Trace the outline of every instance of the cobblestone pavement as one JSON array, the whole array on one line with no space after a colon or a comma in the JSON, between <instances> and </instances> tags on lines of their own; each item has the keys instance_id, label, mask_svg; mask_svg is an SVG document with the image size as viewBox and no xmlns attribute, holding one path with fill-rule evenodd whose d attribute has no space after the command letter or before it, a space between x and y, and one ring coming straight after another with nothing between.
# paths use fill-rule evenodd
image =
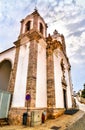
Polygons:
<instances>
[{"instance_id":1,"label":"cobblestone pavement","mask_svg":"<svg viewBox=\"0 0 85 130\"><path fill-rule=\"evenodd\" d=\"M80 118L84 116L85 113L82 111L78 111L78 112L72 115L68 115L64 114L61 116L55 119L51 119L46 121L44 124L37 126L33 127L25 126L4 126L0 127L0 130L64 130L74 123L76 123L74 122L80 119ZM79 128L78 130L80 130Z\"/></svg>"}]
</instances>

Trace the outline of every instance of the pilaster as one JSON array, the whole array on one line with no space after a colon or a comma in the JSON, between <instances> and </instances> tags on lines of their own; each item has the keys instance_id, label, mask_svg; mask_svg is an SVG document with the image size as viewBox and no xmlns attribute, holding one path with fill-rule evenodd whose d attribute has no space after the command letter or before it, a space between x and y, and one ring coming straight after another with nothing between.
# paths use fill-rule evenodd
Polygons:
<instances>
[{"instance_id":1,"label":"pilaster","mask_svg":"<svg viewBox=\"0 0 85 130\"><path fill-rule=\"evenodd\" d=\"M28 71L27 78L27 82L26 93L29 93L31 96L31 100L29 106L30 107L35 107L36 93L36 79L37 65L37 50L38 46L36 42L36 40L32 40L31 42L30 40L30 47L29 58Z\"/></svg>"},{"instance_id":2,"label":"pilaster","mask_svg":"<svg viewBox=\"0 0 85 130\"><path fill-rule=\"evenodd\" d=\"M12 69L9 83L8 91L12 93L14 92L14 89L16 76L17 67L19 54L20 46L20 40L17 41L13 43L16 45L16 51L15 56L14 65Z\"/></svg>"},{"instance_id":3,"label":"pilaster","mask_svg":"<svg viewBox=\"0 0 85 130\"><path fill-rule=\"evenodd\" d=\"M53 61L54 63L53 58L53 54L52 43L52 39L49 35L49 38L47 40L47 99L48 113L50 109L51 108L55 107L55 92L54 79L54 66ZM52 109L51 110L52 112Z\"/></svg>"},{"instance_id":4,"label":"pilaster","mask_svg":"<svg viewBox=\"0 0 85 130\"><path fill-rule=\"evenodd\" d=\"M53 54L52 54L48 56L47 57L47 103L48 107L52 107L55 106L55 96L54 83L54 71L53 58Z\"/></svg>"}]
</instances>

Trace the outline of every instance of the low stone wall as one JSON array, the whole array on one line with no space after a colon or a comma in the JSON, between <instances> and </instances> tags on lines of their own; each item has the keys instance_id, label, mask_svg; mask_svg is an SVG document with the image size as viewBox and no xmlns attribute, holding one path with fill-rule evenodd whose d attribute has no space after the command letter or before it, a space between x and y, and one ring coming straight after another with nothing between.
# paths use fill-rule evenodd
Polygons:
<instances>
[{"instance_id":1,"label":"low stone wall","mask_svg":"<svg viewBox=\"0 0 85 130\"><path fill-rule=\"evenodd\" d=\"M14 125L21 125L22 123L23 117L23 113L27 112L26 111L26 109L18 108L11 108L9 112L9 117L8 115L9 123L9 124Z\"/></svg>"},{"instance_id":2,"label":"low stone wall","mask_svg":"<svg viewBox=\"0 0 85 130\"><path fill-rule=\"evenodd\" d=\"M48 108L47 111L47 117L50 118L54 119L62 115L63 113L64 115L65 109L63 108L53 108L55 109L51 108Z\"/></svg>"},{"instance_id":3,"label":"low stone wall","mask_svg":"<svg viewBox=\"0 0 85 130\"><path fill-rule=\"evenodd\" d=\"M9 124L14 125L22 125L23 123L23 114L27 112L27 109L25 108L11 108L9 112L9 117L8 115L9 123ZM39 113L42 118L42 114L43 112L47 113L47 109L43 108L44 109L40 108L42 109L29 109L28 112L28 116L27 123L29 126L29 120L31 120L31 112L35 111L39 112ZM46 113L45 120L47 119L47 115ZM42 119L41 118L41 120L42 120Z\"/></svg>"},{"instance_id":4,"label":"low stone wall","mask_svg":"<svg viewBox=\"0 0 85 130\"><path fill-rule=\"evenodd\" d=\"M65 109L60 109L62 108L57 109L49 108L51 109L44 108L40 108L42 109L29 109L28 111L28 115L29 115L27 119L27 125L30 126L30 122L31 123L33 119L31 117L31 113L37 111L35 112L39 112L39 115L41 119L41 124L42 122L42 114L43 112L45 116L45 120L48 118L54 119L58 117L64 113ZM9 112L9 116L8 117L10 126L11 125L22 125L23 123L23 114L27 112L27 109L25 108L11 108Z\"/></svg>"}]
</instances>

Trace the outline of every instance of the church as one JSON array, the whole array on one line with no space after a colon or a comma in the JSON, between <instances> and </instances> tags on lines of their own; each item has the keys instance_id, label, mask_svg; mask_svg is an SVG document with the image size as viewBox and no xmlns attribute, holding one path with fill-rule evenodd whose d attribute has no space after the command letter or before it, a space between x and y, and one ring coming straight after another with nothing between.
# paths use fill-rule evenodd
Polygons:
<instances>
[{"instance_id":1,"label":"church","mask_svg":"<svg viewBox=\"0 0 85 130\"><path fill-rule=\"evenodd\" d=\"M47 118L52 117L57 117L58 113L62 113L67 109L72 108L72 89L71 72L71 67L66 52L66 47L64 35L59 33L56 29L51 36L49 33L47 37L47 29L48 27L44 20L36 9L34 11L23 19L21 21L21 26L19 35L17 39L14 43L13 42L14 46L0 53L0 90L5 91L11 93L11 99L9 107L9 120L10 120L12 124L21 124L22 120L22 116L25 111L26 113L27 105L28 107L28 111L30 112L34 111L38 111L41 116L42 112L45 112ZM27 93L29 95L29 99L27 102L26 97Z\"/></svg>"}]
</instances>

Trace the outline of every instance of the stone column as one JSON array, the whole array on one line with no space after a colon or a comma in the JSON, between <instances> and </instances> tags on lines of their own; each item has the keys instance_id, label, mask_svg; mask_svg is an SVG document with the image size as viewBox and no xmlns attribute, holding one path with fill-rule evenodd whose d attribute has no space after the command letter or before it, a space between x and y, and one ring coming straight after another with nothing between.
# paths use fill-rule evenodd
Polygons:
<instances>
[{"instance_id":1,"label":"stone column","mask_svg":"<svg viewBox=\"0 0 85 130\"><path fill-rule=\"evenodd\" d=\"M19 54L20 46L20 40L19 40L14 43L16 46L16 51L15 56L14 65L12 69L9 83L8 91L12 93L13 95L15 83L16 75L17 67Z\"/></svg>"},{"instance_id":2,"label":"stone column","mask_svg":"<svg viewBox=\"0 0 85 130\"><path fill-rule=\"evenodd\" d=\"M54 81L54 66L53 61L54 63L53 58L53 54L49 55L47 57L47 103L48 107L54 107L55 105L55 94Z\"/></svg>"},{"instance_id":3,"label":"stone column","mask_svg":"<svg viewBox=\"0 0 85 130\"><path fill-rule=\"evenodd\" d=\"M53 49L52 38L49 36L47 39L47 99L48 113L48 117L52 115L54 111L55 105L55 93L54 78L54 66L53 53Z\"/></svg>"},{"instance_id":4,"label":"stone column","mask_svg":"<svg viewBox=\"0 0 85 130\"><path fill-rule=\"evenodd\" d=\"M36 79L37 65L37 52L38 46L35 40L32 40L30 43L30 47L29 58L28 71L27 78L27 82L26 93L29 93L31 96L31 100L29 104L29 107L35 107L36 93Z\"/></svg>"},{"instance_id":5,"label":"stone column","mask_svg":"<svg viewBox=\"0 0 85 130\"><path fill-rule=\"evenodd\" d=\"M23 32L23 26L24 18L23 20L22 18L21 23L20 36Z\"/></svg>"}]
</instances>

